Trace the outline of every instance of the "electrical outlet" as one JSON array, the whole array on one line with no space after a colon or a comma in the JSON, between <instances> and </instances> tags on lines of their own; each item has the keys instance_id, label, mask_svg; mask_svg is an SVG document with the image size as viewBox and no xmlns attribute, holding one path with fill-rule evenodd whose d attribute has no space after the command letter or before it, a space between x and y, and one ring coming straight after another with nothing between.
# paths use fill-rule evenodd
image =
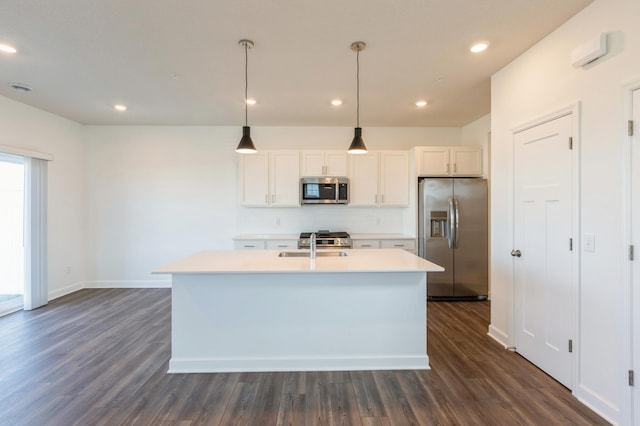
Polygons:
<instances>
[{"instance_id":1,"label":"electrical outlet","mask_svg":"<svg viewBox=\"0 0 640 426\"><path fill-rule=\"evenodd\" d=\"M595 235L592 233L584 233L583 236L583 248L585 252L595 252Z\"/></svg>"}]
</instances>

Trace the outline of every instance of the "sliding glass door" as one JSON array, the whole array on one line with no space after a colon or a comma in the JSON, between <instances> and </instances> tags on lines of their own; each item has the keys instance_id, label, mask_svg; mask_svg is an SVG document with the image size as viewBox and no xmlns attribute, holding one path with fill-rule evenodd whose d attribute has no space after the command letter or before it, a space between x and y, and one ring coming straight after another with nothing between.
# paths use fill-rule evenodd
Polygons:
<instances>
[{"instance_id":1,"label":"sliding glass door","mask_svg":"<svg viewBox=\"0 0 640 426\"><path fill-rule=\"evenodd\" d=\"M9 155L0 153L0 234L3 238L0 238L0 316L23 308L23 298L25 286L24 273L24 187L24 158L20 156Z\"/></svg>"}]
</instances>

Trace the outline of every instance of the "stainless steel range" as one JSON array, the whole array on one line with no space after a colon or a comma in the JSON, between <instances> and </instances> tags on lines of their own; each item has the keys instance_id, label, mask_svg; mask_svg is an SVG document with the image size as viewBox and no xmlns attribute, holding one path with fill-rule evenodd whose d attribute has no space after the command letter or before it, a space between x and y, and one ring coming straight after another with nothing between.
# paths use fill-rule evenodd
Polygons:
<instances>
[{"instance_id":1,"label":"stainless steel range","mask_svg":"<svg viewBox=\"0 0 640 426\"><path fill-rule=\"evenodd\" d=\"M316 232L316 246L318 249L333 248L351 248L352 244L350 236L347 232L331 232L327 230L320 230ZM299 235L298 248L303 249L310 247L311 232L304 232Z\"/></svg>"}]
</instances>

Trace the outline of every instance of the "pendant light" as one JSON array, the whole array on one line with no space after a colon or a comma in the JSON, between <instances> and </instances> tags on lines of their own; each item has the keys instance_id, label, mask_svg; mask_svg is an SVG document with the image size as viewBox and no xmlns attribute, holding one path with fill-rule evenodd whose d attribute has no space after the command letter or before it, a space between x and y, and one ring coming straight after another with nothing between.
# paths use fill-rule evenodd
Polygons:
<instances>
[{"instance_id":1,"label":"pendant light","mask_svg":"<svg viewBox=\"0 0 640 426\"><path fill-rule=\"evenodd\" d=\"M248 96L248 49L252 48L254 44L251 40L243 39L238 43L245 48L245 96L244 100L245 104L245 124L243 127L242 137L236 149L237 153L247 154L256 153L257 151L250 136L250 128L248 125L248 102L247 104Z\"/></svg>"},{"instance_id":2,"label":"pendant light","mask_svg":"<svg viewBox=\"0 0 640 426\"><path fill-rule=\"evenodd\" d=\"M356 72L357 88L357 97L356 126L354 130L354 137L348 149L348 153L355 154L362 154L367 153L367 149L362 138L362 130L359 123L359 55L360 51L365 50L366 45L363 41L358 41L351 44L351 50L356 51L357 74Z\"/></svg>"}]
</instances>

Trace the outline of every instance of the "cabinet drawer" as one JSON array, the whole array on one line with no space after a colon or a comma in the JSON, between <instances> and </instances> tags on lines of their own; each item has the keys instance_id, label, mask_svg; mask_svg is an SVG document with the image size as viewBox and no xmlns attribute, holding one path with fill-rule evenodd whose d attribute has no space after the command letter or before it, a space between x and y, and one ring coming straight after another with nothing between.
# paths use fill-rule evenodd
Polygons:
<instances>
[{"instance_id":1,"label":"cabinet drawer","mask_svg":"<svg viewBox=\"0 0 640 426\"><path fill-rule=\"evenodd\" d=\"M261 250L265 249L265 240L240 240L238 241L234 241L234 248L242 250Z\"/></svg>"},{"instance_id":2,"label":"cabinet drawer","mask_svg":"<svg viewBox=\"0 0 640 426\"><path fill-rule=\"evenodd\" d=\"M353 240L352 244L354 249L379 249L380 247L380 241L378 240Z\"/></svg>"},{"instance_id":3,"label":"cabinet drawer","mask_svg":"<svg viewBox=\"0 0 640 426\"><path fill-rule=\"evenodd\" d=\"M298 247L298 240L267 240L266 243L266 248L269 249L297 249Z\"/></svg>"},{"instance_id":4,"label":"cabinet drawer","mask_svg":"<svg viewBox=\"0 0 640 426\"><path fill-rule=\"evenodd\" d=\"M411 239L405 240L381 240L381 248L400 248L409 251L415 251L415 240Z\"/></svg>"}]
</instances>

